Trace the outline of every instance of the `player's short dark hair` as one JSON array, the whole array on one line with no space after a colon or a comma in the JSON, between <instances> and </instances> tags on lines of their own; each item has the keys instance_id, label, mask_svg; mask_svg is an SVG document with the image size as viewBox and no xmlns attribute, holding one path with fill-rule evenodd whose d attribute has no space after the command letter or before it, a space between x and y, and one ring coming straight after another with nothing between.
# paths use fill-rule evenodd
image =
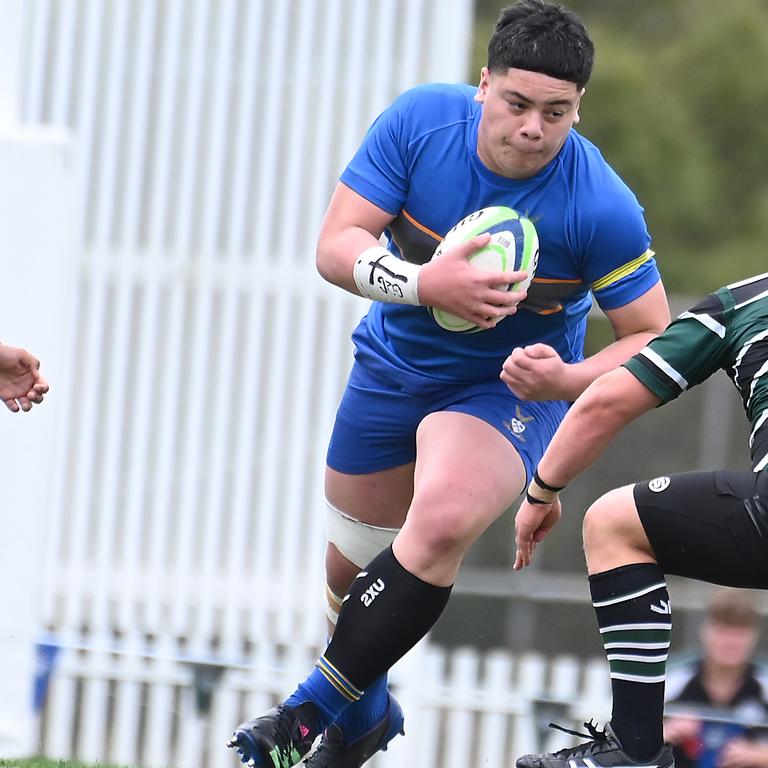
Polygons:
<instances>
[{"instance_id":1,"label":"player's short dark hair","mask_svg":"<svg viewBox=\"0 0 768 768\"><path fill-rule=\"evenodd\" d=\"M729 588L721 588L713 594L707 610L707 619L709 623L729 626L755 628L759 622L759 614L751 593Z\"/></svg>"},{"instance_id":2,"label":"player's short dark hair","mask_svg":"<svg viewBox=\"0 0 768 768\"><path fill-rule=\"evenodd\" d=\"M578 88L583 88L590 78L594 59L594 46L583 23L574 12L557 4L540 0L519 0L501 11L488 44L488 69L494 73L505 73L510 68L528 70L575 83Z\"/></svg>"}]
</instances>

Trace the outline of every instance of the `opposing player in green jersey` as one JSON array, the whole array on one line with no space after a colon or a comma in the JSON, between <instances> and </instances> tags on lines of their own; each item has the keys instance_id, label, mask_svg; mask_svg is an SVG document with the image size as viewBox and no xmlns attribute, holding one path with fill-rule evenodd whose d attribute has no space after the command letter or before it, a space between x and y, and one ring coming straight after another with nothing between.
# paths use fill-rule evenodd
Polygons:
<instances>
[{"instance_id":1,"label":"opposing player in green jersey","mask_svg":"<svg viewBox=\"0 0 768 768\"><path fill-rule=\"evenodd\" d=\"M569 750L518 758L517 768L603 768L632 765L668 768L673 764L671 748L663 743L662 726L665 668L671 633L671 607L664 576L671 574L729 586L768 589L768 273L723 287L680 316L663 333L621 367L598 378L575 402L544 454L516 517L516 570L529 565L535 548L560 517L559 490L594 461L626 424L652 408L667 403L722 368L738 389L751 429L749 439L753 471L718 470L665 476L610 491L589 507L584 520L584 542L592 601L610 668L613 698L612 719L601 732L588 723L590 741Z\"/></svg>"}]
</instances>

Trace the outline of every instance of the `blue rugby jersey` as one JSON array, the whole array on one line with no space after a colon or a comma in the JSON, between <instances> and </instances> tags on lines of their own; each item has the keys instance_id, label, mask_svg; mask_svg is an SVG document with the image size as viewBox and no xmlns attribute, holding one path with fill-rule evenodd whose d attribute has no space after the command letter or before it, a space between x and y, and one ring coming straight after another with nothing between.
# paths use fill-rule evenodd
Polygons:
<instances>
[{"instance_id":1,"label":"blue rugby jersey","mask_svg":"<svg viewBox=\"0 0 768 768\"><path fill-rule=\"evenodd\" d=\"M504 319L493 329L464 335L440 329L425 307L374 302L353 335L357 358L369 366L449 382L478 381L499 376L502 363L513 348L539 342L550 344L567 363L581 361L587 314L594 296L603 309L619 308L644 294L660 279L641 207L627 186L610 167L596 147L572 129L560 153L534 177L520 180L499 176L484 166L477 154L477 134L482 105L473 101L477 89L469 85L435 84L415 87L401 95L372 125L358 151L342 174L341 182L395 218L385 233L390 251L413 263L425 263L448 230L468 213L492 205L507 205L535 221L540 243L540 256L536 277L516 315Z\"/></svg>"}]
</instances>

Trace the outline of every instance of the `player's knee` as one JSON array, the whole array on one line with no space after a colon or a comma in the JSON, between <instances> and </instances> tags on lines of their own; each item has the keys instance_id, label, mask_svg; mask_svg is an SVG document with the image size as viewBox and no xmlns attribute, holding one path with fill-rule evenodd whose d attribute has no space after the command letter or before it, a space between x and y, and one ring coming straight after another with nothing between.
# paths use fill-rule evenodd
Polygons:
<instances>
[{"instance_id":1,"label":"player's knee","mask_svg":"<svg viewBox=\"0 0 768 768\"><path fill-rule=\"evenodd\" d=\"M584 545L587 550L596 546L610 546L621 539L629 521L633 509L626 504L626 497L625 488L612 490L599 498L586 510L583 522L583 533Z\"/></svg>"},{"instance_id":2,"label":"player's knee","mask_svg":"<svg viewBox=\"0 0 768 768\"><path fill-rule=\"evenodd\" d=\"M458 496L449 499L444 494L440 497L429 499L423 496L413 502L404 531L407 535L417 537L421 548L432 556L451 555L465 551L479 534L479 522L474 510Z\"/></svg>"},{"instance_id":3,"label":"player's knee","mask_svg":"<svg viewBox=\"0 0 768 768\"><path fill-rule=\"evenodd\" d=\"M329 543L333 545L336 551L344 560L340 562L331 547L326 558L326 568L332 588L338 593L346 580L350 582L357 571L363 568L384 549L391 545L399 529L371 525L360 521L346 514L326 501L327 509L326 531ZM355 566L354 572L344 565Z\"/></svg>"},{"instance_id":4,"label":"player's knee","mask_svg":"<svg viewBox=\"0 0 768 768\"><path fill-rule=\"evenodd\" d=\"M632 486L626 486L608 492L591 505L584 516L583 527L584 550L590 572L610 567L616 567L643 559L646 553L651 551L635 506Z\"/></svg>"},{"instance_id":5,"label":"player's knee","mask_svg":"<svg viewBox=\"0 0 768 768\"><path fill-rule=\"evenodd\" d=\"M452 553L459 549L464 549L464 545L467 539L467 534L463 527L452 526L450 516L442 519L435 519L431 518L422 520L419 528L418 535L423 549L436 557L449 553Z\"/></svg>"}]
</instances>

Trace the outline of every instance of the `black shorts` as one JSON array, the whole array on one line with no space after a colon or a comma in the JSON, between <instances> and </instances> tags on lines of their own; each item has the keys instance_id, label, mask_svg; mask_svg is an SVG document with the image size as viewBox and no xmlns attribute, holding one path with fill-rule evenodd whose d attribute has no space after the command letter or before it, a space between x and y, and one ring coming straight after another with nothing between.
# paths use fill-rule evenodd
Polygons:
<instances>
[{"instance_id":1,"label":"black shorts","mask_svg":"<svg viewBox=\"0 0 768 768\"><path fill-rule=\"evenodd\" d=\"M666 573L728 586L768 589L768 472L721 470L678 474L638 483L634 486L634 497L640 519L662 570Z\"/></svg>"}]
</instances>

